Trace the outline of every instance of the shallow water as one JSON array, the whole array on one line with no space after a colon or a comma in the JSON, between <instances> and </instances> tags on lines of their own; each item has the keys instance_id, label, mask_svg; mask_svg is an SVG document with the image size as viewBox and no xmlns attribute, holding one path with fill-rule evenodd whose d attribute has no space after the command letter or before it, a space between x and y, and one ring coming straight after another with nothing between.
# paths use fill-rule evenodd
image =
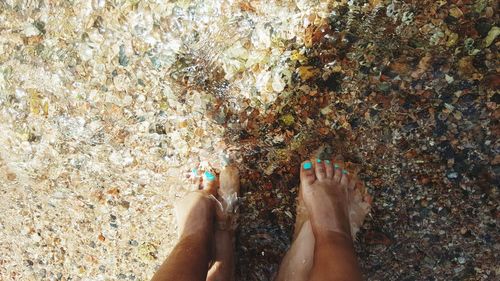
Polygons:
<instances>
[{"instance_id":1,"label":"shallow water","mask_svg":"<svg viewBox=\"0 0 500 281\"><path fill-rule=\"evenodd\" d=\"M498 242L498 76L498 13L494 1L233 1L0 1L0 179L1 202L0 207L0 280L68 280L149 279L175 243L175 227L171 204L191 187L182 176L200 161L218 168L221 154L227 154L239 163L242 174L243 201L238 242L238 280L270 280L290 242L294 218L294 203L298 182L298 164L323 143L331 146L335 154L353 163L375 197L374 208L356 244L368 280L494 280L498 272L496 266Z\"/></svg>"}]
</instances>

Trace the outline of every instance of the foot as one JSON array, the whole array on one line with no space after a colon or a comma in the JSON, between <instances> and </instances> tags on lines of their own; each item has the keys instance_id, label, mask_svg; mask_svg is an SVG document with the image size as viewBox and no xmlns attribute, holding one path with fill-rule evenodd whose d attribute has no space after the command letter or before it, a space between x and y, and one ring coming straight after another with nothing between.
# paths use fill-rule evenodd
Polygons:
<instances>
[{"instance_id":1,"label":"foot","mask_svg":"<svg viewBox=\"0 0 500 281\"><path fill-rule=\"evenodd\" d=\"M235 231L237 226L238 206L238 197L240 185L239 178L239 170L234 166L227 166L221 171L220 178L220 186L217 193L217 200L219 204L216 213L216 220L214 246L215 251L213 263L207 275L207 280L214 281L229 281L234 280L235 268Z\"/></svg>"},{"instance_id":2,"label":"foot","mask_svg":"<svg viewBox=\"0 0 500 281\"><path fill-rule=\"evenodd\" d=\"M180 201L176 206L175 211L179 227L179 234L180 238L211 229L213 238L211 266L207 275L207 280L213 281L222 280L234 280L235 257L235 232L238 207L239 181L239 173L236 167L232 166L227 166L221 171L220 178L212 171L203 171L197 168L193 170L190 176L198 190L189 194Z\"/></svg>"},{"instance_id":3,"label":"foot","mask_svg":"<svg viewBox=\"0 0 500 281\"><path fill-rule=\"evenodd\" d=\"M304 201L304 193L319 185L323 185L323 188L338 188L342 181L338 181L338 176L342 177L341 167L347 166L337 160L333 165L331 159L329 161L322 161L325 166L324 174L316 175L316 166L311 163L311 169L304 169L305 161L301 167L301 184L297 201L296 219L293 239L293 243L283 259L277 276L276 281L286 280L287 281L303 281L308 280L313 264L314 255L315 239L312 227L310 213ZM348 198L347 202L349 213L350 232L353 237L359 229L370 208L371 198L366 192L362 183L354 178L351 170L350 175L350 185L354 184L354 188L347 188ZM339 215L335 215L337 209L329 210L321 210L334 217L326 223L334 222ZM338 169L337 179L334 177ZM345 216L340 219L346 220Z\"/></svg>"},{"instance_id":4,"label":"foot","mask_svg":"<svg viewBox=\"0 0 500 281\"><path fill-rule=\"evenodd\" d=\"M212 171L207 171L201 176L196 175L195 180L199 187L197 191L190 193L175 204L175 213L178 225L178 234L180 238L213 228L215 216L216 201L215 197L217 194L218 179Z\"/></svg>"},{"instance_id":5,"label":"foot","mask_svg":"<svg viewBox=\"0 0 500 281\"><path fill-rule=\"evenodd\" d=\"M306 210L311 222L312 231L316 234L320 234L334 232L353 239L370 208L371 198L366 192L362 184L355 176L350 174L345 166L342 162L334 162L330 160L324 160L318 159L313 161L306 161L302 163L300 175L301 179L301 188L300 193Z\"/></svg>"}]
</instances>

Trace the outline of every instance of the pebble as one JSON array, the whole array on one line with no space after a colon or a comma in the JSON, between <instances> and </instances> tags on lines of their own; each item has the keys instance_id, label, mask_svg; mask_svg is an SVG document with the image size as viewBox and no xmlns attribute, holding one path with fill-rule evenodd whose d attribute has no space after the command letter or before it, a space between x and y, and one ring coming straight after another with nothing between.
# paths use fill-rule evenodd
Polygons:
<instances>
[{"instance_id":1,"label":"pebble","mask_svg":"<svg viewBox=\"0 0 500 281\"><path fill-rule=\"evenodd\" d=\"M457 260L459 264L465 264L466 263L466 259L463 257L459 257Z\"/></svg>"},{"instance_id":2,"label":"pebble","mask_svg":"<svg viewBox=\"0 0 500 281\"><path fill-rule=\"evenodd\" d=\"M460 232L463 236L464 235L467 233L467 229L464 227L463 226L460 230Z\"/></svg>"},{"instance_id":3,"label":"pebble","mask_svg":"<svg viewBox=\"0 0 500 281\"><path fill-rule=\"evenodd\" d=\"M483 43L483 47L489 47L494 41L500 33L500 28L496 26L495 26L491 28L491 29L488 33L487 37L484 39Z\"/></svg>"},{"instance_id":4,"label":"pebble","mask_svg":"<svg viewBox=\"0 0 500 281\"><path fill-rule=\"evenodd\" d=\"M455 6L456 7L452 7L449 11L449 14L455 18L460 18L464 15L461 9Z\"/></svg>"}]
</instances>

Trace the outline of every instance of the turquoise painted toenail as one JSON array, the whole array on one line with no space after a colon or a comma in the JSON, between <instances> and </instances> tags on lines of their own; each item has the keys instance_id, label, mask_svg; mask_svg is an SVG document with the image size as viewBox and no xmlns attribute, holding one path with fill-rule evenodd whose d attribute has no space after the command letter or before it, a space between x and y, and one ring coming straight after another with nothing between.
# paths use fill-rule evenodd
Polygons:
<instances>
[{"instance_id":1,"label":"turquoise painted toenail","mask_svg":"<svg viewBox=\"0 0 500 281\"><path fill-rule=\"evenodd\" d=\"M316 159L317 163L321 163L321 159L317 159L317 161Z\"/></svg>"},{"instance_id":2,"label":"turquoise painted toenail","mask_svg":"<svg viewBox=\"0 0 500 281\"><path fill-rule=\"evenodd\" d=\"M312 167L312 163L310 162L305 162L303 166L305 170L310 170Z\"/></svg>"},{"instance_id":3,"label":"turquoise painted toenail","mask_svg":"<svg viewBox=\"0 0 500 281\"><path fill-rule=\"evenodd\" d=\"M330 164L330 160L325 160L326 164Z\"/></svg>"},{"instance_id":4,"label":"turquoise painted toenail","mask_svg":"<svg viewBox=\"0 0 500 281\"><path fill-rule=\"evenodd\" d=\"M348 171L346 170L342 170L342 174L343 174L347 175L348 173Z\"/></svg>"},{"instance_id":5,"label":"turquoise painted toenail","mask_svg":"<svg viewBox=\"0 0 500 281\"><path fill-rule=\"evenodd\" d=\"M204 174L206 178L210 181L211 181L215 180L215 176L213 174L208 171L207 170Z\"/></svg>"},{"instance_id":6,"label":"turquoise painted toenail","mask_svg":"<svg viewBox=\"0 0 500 281\"><path fill-rule=\"evenodd\" d=\"M338 164L334 164L334 168L337 169L341 168L340 167Z\"/></svg>"},{"instance_id":7,"label":"turquoise painted toenail","mask_svg":"<svg viewBox=\"0 0 500 281\"><path fill-rule=\"evenodd\" d=\"M194 175L198 175L198 170L195 168L192 169L192 174Z\"/></svg>"}]
</instances>

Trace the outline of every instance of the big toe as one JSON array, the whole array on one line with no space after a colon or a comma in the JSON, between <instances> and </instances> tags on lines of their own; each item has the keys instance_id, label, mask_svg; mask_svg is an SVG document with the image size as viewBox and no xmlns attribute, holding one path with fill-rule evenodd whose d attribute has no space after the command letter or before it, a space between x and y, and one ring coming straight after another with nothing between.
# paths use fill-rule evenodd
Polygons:
<instances>
[{"instance_id":1,"label":"big toe","mask_svg":"<svg viewBox=\"0 0 500 281\"><path fill-rule=\"evenodd\" d=\"M306 185L310 185L315 182L316 178L314 167L311 161L305 161L301 163L300 174L301 183Z\"/></svg>"},{"instance_id":2,"label":"big toe","mask_svg":"<svg viewBox=\"0 0 500 281\"><path fill-rule=\"evenodd\" d=\"M203 190L207 192L212 195L216 196L217 194L217 185L218 179L214 172L208 171L209 170L205 171L203 175L202 186Z\"/></svg>"}]
</instances>

